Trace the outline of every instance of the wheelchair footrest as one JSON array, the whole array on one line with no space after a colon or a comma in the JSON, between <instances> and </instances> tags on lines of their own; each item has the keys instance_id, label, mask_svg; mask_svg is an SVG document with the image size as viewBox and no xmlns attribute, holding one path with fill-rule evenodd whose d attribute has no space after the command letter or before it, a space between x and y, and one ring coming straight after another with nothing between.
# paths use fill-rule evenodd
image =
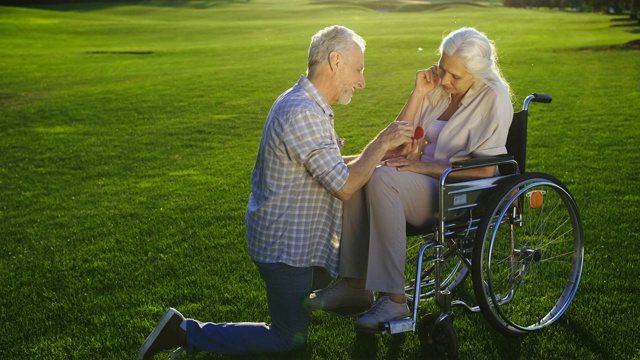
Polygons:
<instances>
[{"instance_id":1,"label":"wheelchair footrest","mask_svg":"<svg viewBox=\"0 0 640 360\"><path fill-rule=\"evenodd\" d=\"M412 333L415 329L416 323L413 318L403 318L405 319L396 320L388 322L384 324L384 331L390 334L394 334L412 331Z\"/></svg>"}]
</instances>

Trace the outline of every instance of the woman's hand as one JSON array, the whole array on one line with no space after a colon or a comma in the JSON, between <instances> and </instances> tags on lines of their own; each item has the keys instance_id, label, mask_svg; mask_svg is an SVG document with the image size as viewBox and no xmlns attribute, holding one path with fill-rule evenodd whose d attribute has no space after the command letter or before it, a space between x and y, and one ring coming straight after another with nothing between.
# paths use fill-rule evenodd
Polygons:
<instances>
[{"instance_id":1,"label":"woman's hand","mask_svg":"<svg viewBox=\"0 0 640 360\"><path fill-rule=\"evenodd\" d=\"M423 173L424 164L427 164L418 159L412 160L414 159L409 159L405 157L395 157L387 159L383 162L385 166L396 167L398 171L409 171L419 173Z\"/></svg>"},{"instance_id":2,"label":"woman's hand","mask_svg":"<svg viewBox=\"0 0 640 360\"><path fill-rule=\"evenodd\" d=\"M416 79L414 87L414 91L422 95L425 95L432 91L438 84L440 80L438 73L438 65L434 65L429 68L425 70L419 70L416 75Z\"/></svg>"},{"instance_id":3,"label":"woman's hand","mask_svg":"<svg viewBox=\"0 0 640 360\"><path fill-rule=\"evenodd\" d=\"M434 162L425 162L418 159L414 159L402 157L397 157L395 158L391 158L381 162L381 165L385 166L394 167L399 171L409 171L430 176L439 179L449 166L442 165ZM497 170L497 166L488 166L474 169L465 170L450 174L451 177L458 180L473 180L481 178L494 177Z\"/></svg>"},{"instance_id":4,"label":"woman's hand","mask_svg":"<svg viewBox=\"0 0 640 360\"><path fill-rule=\"evenodd\" d=\"M437 178L439 178L447 167L436 163L430 162L424 162L419 159L411 159L403 157L394 157L386 160L382 162L384 166L395 167L399 171L408 171L426 175Z\"/></svg>"}]
</instances>

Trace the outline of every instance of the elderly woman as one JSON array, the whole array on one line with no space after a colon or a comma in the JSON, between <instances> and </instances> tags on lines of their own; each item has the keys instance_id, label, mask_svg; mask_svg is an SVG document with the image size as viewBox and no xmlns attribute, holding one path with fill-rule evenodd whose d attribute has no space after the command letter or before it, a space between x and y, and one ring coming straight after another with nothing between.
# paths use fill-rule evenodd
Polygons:
<instances>
[{"instance_id":1,"label":"elderly woman","mask_svg":"<svg viewBox=\"0 0 640 360\"><path fill-rule=\"evenodd\" d=\"M420 227L437 220L439 178L452 162L465 159L498 155L506 153L505 145L513 114L510 89L498 67L494 45L484 34L472 28L463 28L448 34L441 43L439 63L426 70L417 71L414 88L397 119L408 122L425 129L423 138L417 139L405 148L390 152L364 188L344 204L343 225L339 273L342 278L328 288L312 293L306 301L308 308L326 310L371 304L372 291L379 291L378 300L370 310L357 320L356 327L360 330L376 330L380 323L407 317L409 312L404 292L406 251L406 223ZM454 173L458 177L473 178L494 176L497 167L486 167Z\"/></svg>"}]
</instances>

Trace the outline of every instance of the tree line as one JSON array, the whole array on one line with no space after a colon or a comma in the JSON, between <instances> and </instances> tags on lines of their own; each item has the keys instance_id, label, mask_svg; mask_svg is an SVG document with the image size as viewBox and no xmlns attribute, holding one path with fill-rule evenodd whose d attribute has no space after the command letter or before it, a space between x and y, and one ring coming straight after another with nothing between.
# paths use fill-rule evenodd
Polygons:
<instances>
[{"instance_id":1,"label":"tree line","mask_svg":"<svg viewBox=\"0 0 640 360\"><path fill-rule=\"evenodd\" d=\"M586 12L600 12L620 15L628 13L631 19L638 20L638 0L503 0L504 6L512 7L535 8L545 8L567 10ZM113 3L140 2L140 0L0 0L0 5L19 6L44 5L83 3ZM208 0L209 2L218 4L237 2L248 2L251 0ZM169 3L173 2L180 3L188 2L188 0L161 0L161 2Z\"/></svg>"},{"instance_id":2,"label":"tree line","mask_svg":"<svg viewBox=\"0 0 640 360\"><path fill-rule=\"evenodd\" d=\"M504 0L503 5L511 7L540 8L561 9L568 9L576 11L589 12L600 12L612 14L629 14L631 19L638 19L638 0Z\"/></svg>"}]
</instances>

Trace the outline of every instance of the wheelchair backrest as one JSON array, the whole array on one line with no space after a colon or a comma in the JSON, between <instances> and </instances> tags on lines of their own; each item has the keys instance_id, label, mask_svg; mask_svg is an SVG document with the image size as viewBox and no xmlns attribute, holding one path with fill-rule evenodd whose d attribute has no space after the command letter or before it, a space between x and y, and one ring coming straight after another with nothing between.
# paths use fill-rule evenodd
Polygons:
<instances>
[{"instance_id":1,"label":"wheelchair backrest","mask_svg":"<svg viewBox=\"0 0 640 360\"><path fill-rule=\"evenodd\" d=\"M518 164L520 174L526 172L526 157L527 137L528 115L528 109L530 102L537 103L543 103L547 104L552 102L552 96L547 94L532 93L524 99L522 110L514 113L506 144L507 153L514 157L514 158ZM498 167L501 174L513 173L513 171L508 172L509 168L504 165Z\"/></svg>"},{"instance_id":2,"label":"wheelchair backrest","mask_svg":"<svg viewBox=\"0 0 640 360\"><path fill-rule=\"evenodd\" d=\"M515 158L518 165L520 173L525 173L526 169L526 157L527 135L528 110L523 110L514 113L512 123L510 127L506 144L507 153ZM501 174L506 174L513 173L513 170L506 165L500 165L499 168Z\"/></svg>"}]
</instances>

